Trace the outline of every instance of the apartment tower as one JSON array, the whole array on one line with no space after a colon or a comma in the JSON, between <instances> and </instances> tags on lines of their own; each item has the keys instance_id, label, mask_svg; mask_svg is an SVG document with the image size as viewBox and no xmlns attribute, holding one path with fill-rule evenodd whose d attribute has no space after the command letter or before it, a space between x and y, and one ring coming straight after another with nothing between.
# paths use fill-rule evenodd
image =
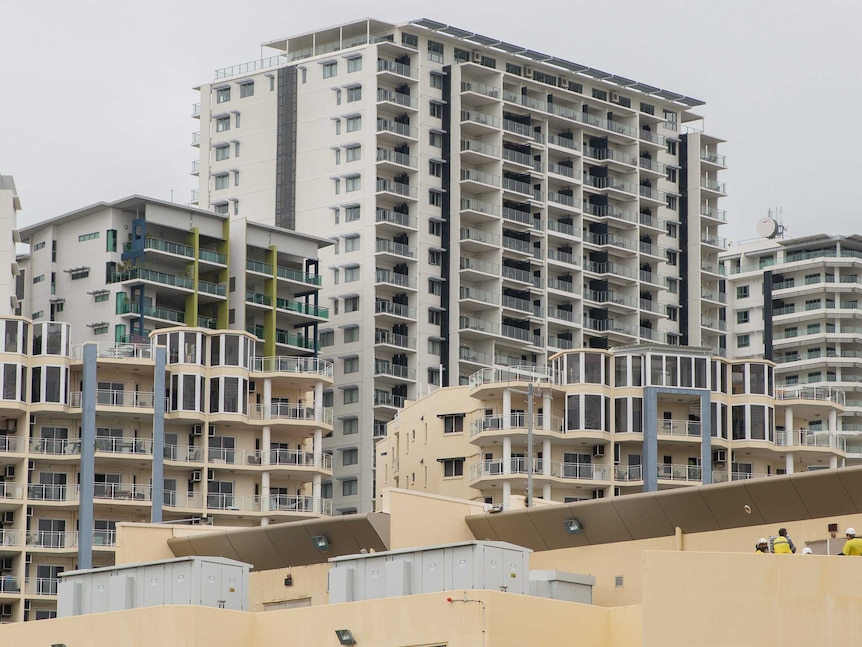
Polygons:
<instances>
[{"instance_id":1,"label":"apartment tower","mask_svg":"<svg viewBox=\"0 0 862 647\"><path fill-rule=\"evenodd\" d=\"M322 355L334 361L336 388L324 395L336 410L335 430L326 445L335 452L334 508L342 514L372 508L374 442L406 402L437 386L467 384L470 375L485 367L545 365L550 354L579 347L605 348L644 341L724 350L725 320L718 268L719 226L724 224L721 140L699 130L698 99L424 18L398 25L368 19L265 43L273 56L216 71L215 81L200 85L200 102L192 109L201 129L192 136L200 157L192 165L200 183L192 198L202 208L330 238L334 244L321 251L322 298L330 304L330 324L320 328Z\"/></svg>"}]
</instances>

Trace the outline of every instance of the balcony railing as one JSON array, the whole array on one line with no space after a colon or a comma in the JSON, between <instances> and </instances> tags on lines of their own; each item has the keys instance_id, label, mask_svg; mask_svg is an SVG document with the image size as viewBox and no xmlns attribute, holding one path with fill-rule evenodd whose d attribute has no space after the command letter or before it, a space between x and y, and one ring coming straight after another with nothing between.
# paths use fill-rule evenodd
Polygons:
<instances>
[{"instance_id":1,"label":"balcony railing","mask_svg":"<svg viewBox=\"0 0 862 647\"><path fill-rule=\"evenodd\" d=\"M384 344L415 350L417 346L416 338L390 332L383 330L375 330L375 344Z\"/></svg>"},{"instance_id":2,"label":"balcony railing","mask_svg":"<svg viewBox=\"0 0 862 647\"><path fill-rule=\"evenodd\" d=\"M561 371L545 366L511 366L504 368L488 368L479 370L470 376L469 383L473 387L485 384L494 384L514 382L523 382L559 384L564 384L564 377Z\"/></svg>"},{"instance_id":3,"label":"balcony railing","mask_svg":"<svg viewBox=\"0 0 862 647\"><path fill-rule=\"evenodd\" d=\"M657 466L658 478L663 480L684 481L694 481L698 482L702 480L702 470L701 466L673 464L663 464Z\"/></svg>"},{"instance_id":4,"label":"balcony railing","mask_svg":"<svg viewBox=\"0 0 862 647\"><path fill-rule=\"evenodd\" d=\"M411 258L416 258L416 248L413 246L401 243L397 243L389 240L377 238L375 245L375 253L386 253Z\"/></svg>"},{"instance_id":5,"label":"balcony railing","mask_svg":"<svg viewBox=\"0 0 862 647\"><path fill-rule=\"evenodd\" d=\"M382 59L378 59L377 70L379 72L391 72L408 78L415 79L418 77L418 73L417 69L408 65L381 58Z\"/></svg>"},{"instance_id":6,"label":"balcony railing","mask_svg":"<svg viewBox=\"0 0 862 647\"><path fill-rule=\"evenodd\" d=\"M276 308L280 310L302 314L327 319L329 316L329 309L324 307L299 301L277 298L276 301Z\"/></svg>"},{"instance_id":7,"label":"balcony railing","mask_svg":"<svg viewBox=\"0 0 862 647\"><path fill-rule=\"evenodd\" d=\"M317 274L313 274L289 268L278 266L276 269L276 277L318 286L322 285L322 276Z\"/></svg>"},{"instance_id":8,"label":"balcony railing","mask_svg":"<svg viewBox=\"0 0 862 647\"><path fill-rule=\"evenodd\" d=\"M813 400L831 402L841 405L845 404L846 391L830 387L803 387L795 387L777 388L775 391L775 397L780 400Z\"/></svg>"},{"instance_id":9,"label":"balcony railing","mask_svg":"<svg viewBox=\"0 0 862 647\"><path fill-rule=\"evenodd\" d=\"M806 447L815 448L832 449L843 451L847 451L847 439L843 436L838 436L833 432L822 430L801 429L795 430L776 431L774 442L776 446L787 447Z\"/></svg>"},{"instance_id":10,"label":"balcony railing","mask_svg":"<svg viewBox=\"0 0 862 647\"><path fill-rule=\"evenodd\" d=\"M100 389L96 391L96 407L154 408L154 392L110 390ZM70 392L70 406L74 408L80 408L82 405L82 392Z\"/></svg>"},{"instance_id":11,"label":"balcony railing","mask_svg":"<svg viewBox=\"0 0 862 647\"><path fill-rule=\"evenodd\" d=\"M417 226L417 221L416 217L386 209L377 208L376 213L376 217L375 222L380 223L390 223L409 228L415 229Z\"/></svg>"},{"instance_id":12,"label":"balcony railing","mask_svg":"<svg viewBox=\"0 0 862 647\"><path fill-rule=\"evenodd\" d=\"M375 375L386 375L400 379L409 380L416 380L416 370L408 367L381 360L374 360L374 371Z\"/></svg>"},{"instance_id":13,"label":"balcony railing","mask_svg":"<svg viewBox=\"0 0 862 647\"><path fill-rule=\"evenodd\" d=\"M251 372L306 373L331 378L333 374L333 363L328 360L310 357L274 356L270 357L256 357L252 359Z\"/></svg>"},{"instance_id":14,"label":"balcony railing","mask_svg":"<svg viewBox=\"0 0 862 647\"><path fill-rule=\"evenodd\" d=\"M658 419L657 433L665 435L682 436L690 436L701 437L702 426L701 422L696 421L665 419Z\"/></svg>"},{"instance_id":15,"label":"balcony railing","mask_svg":"<svg viewBox=\"0 0 862 647\"><path fill-rule=\"evenodd\" d=\"M377 101L395 103L402 106L409 107L414 109L418 107L418 100L414 97L391 90L379 88L377 92Z\"/></svg>"},{"instance_id":16,"label":"balcony railing","mask_svg":"<svg viewBox=\"0 0 862 647\"><path fill-rule=\"evenodd\" d=\"M59 549L76 548L78 543L78 531L28 531L26 537L26 546L33 547L53 549ZM55 589L53 594L57 594Z\"/></svg>"},{"instance_id":17,"label":"balcony railing","mask_svg":"<svg viewBox=\"0 0 862 647\"><path fill-rule=\"evenodd\" d=\"M512 429L525 430L529 429L531 420L525 413L513 413L508 416L502 415L483 416L470 422L470 435L472 436L486 431L507 430ZM564 420L559 417L548 417L541 415L534 415L532 419L532 427L535 432L546 431L552 431L558 433L562 433L564 429Z\"/></svg>"},{"instance_id":18,"label":"balcony railing","mask_svg":"<svg viewBox=\"0 0 862 647\"><path fill-rule=\"evenodd\" d=\"M23 442L19 437L15 436L3 435L5 436L0 436L0 453L15 453L23 451Z\"/></svg>"}]
</instances>

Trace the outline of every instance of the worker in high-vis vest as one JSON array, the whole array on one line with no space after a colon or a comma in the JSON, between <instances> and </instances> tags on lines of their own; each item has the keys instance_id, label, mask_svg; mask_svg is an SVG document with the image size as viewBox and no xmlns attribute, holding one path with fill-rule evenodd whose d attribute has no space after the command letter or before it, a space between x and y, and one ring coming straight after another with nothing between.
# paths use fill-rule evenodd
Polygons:
<instances>
[{"instance_id":1,"label":"worker in high-vis vest","mask_svg":"<svg viewBox=\"0 0 862 647\"><path fill-rule=\"evenodd\" d=\"M773 540L773 553L778 554L792 554L796 552L796 548L788 535L786 528L780 528L778 537Z\"/></svg>"}]
</instances>

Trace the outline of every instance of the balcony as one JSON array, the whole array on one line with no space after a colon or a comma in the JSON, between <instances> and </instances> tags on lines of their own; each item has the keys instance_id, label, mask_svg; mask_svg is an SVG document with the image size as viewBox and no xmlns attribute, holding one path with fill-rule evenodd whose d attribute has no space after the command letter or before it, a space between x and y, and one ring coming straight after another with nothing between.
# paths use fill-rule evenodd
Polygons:
<instances>
[{"instance_id":1,"label":"balcony","mask_svg":"<svg viewBox=\"0 0 862 647\"><path fill-rule=\"evenodd\" d=\"M722 167L726 167L726 156L722 155L706 150L700 150L700 159L711 164Z\"/></svg>"},{"instance_id":2,"label":"balcony","mask_svg":"<svg viewBox=\"0 0 862 647\"><path fill-rule=\"evenodd\" d=\"M499 175L491 174L474 168L464 167L460 169L460 180L463 182L472 182L494 187L499 187L501 183Z\"/></svg>"},{"instance_id":3,"label":"balcony","mask_svg":"<svg viewBox=\"0 0 862 647\"><path fill-rule=\"evenodd\" d=\"M700 482L702 479L702 468L699 466L691 465L669 464L657 465L657 475L659 480L665 480L689 482Z\"/></svg>"},{"instance_id":4,"label":"balcony","mask_svg":"<svg viewBox=\"0 0 862 647\"><path fill-rule=\"evenodd\" d=\"M168 274L139 267L124 271L112 273L108 278L108 282L112 283L132 281L146 281L177 288L185 289L190 291L194 291L194 280L190 278L182 276Z\"/></svg>"},{"instance_id":5,"label":"balcony","mask_svg":"<svg viewBox=\"0 0 862 647\"><path fill-rule=\"evenodd\" d=\"M386 223L415 230L417 227L417 219L416 217L386 209L376 208L375 222L378 224Z\"/></svg>"},{"instance_id":6,"label":"balcony","mask_svg":"<svg viewBox=\"0 0 862 647\"><path fill-rule=\"evenodd\" d=\"M819 449L830 449L844 452L847 451L847 437L835 435L837 433L825 430L821 430L799 429L801 430L779 431L775 431L775 445L782 447L793 447Z\"/></svg>"},{"instance_id":7,"label":"balcony","mask_svg":"<svg viewBox=\"0 0 862 647\"><path fill-rule=\"evenodd\" d=\"M379 88L377 92L377 102L380 103L384 102L391 103L404 107L415 109L418 107L418 100L414 97L392 90Z\"/></svg>"},{"instance_id":8,"label":"balcony","mask_svg":"<svg viewBox=\"0 0 862 647\"><path fill-rule=\"evenodd\" d=\"M375 253L380 254L387 254L399 257L412 259L416 259L416 247L406 244L394 242L390 240L377 238L375 245Z\"/></svg>"},{"instance_id":9,"label":"balcony","mask_svg":"<svg viewBox=\"0 0 862 647\"><path fill-rule=\"evenodd\" d=\"M377 64L377 69L378 73L390 73L396 76L411 79L418 79L418 70L415 68L408 65L385 59L379 58Z\"/></svg>"},{"instance_id":10,"label":"balcony","mask_svg":"<svg viewBox=\"0 0 862 647\"><path fill-rule=\"evenodd\" d=\"M478 126L480 131L499 130L501 123L501 118L473 110L461 110L460 119L462 123L472 124Z\"/></svg>"},{"instance_id":11,"label":"balcony","mask_svg":"<svg viewBox=\"0 0 862 647\"><path fill-rule=\"evenodd\" d=\"M383 360L375 359L374 364L374 373L375 377L386 376L395 378L398 380L416 381L416 370L405 366L396 364Z\"/></svg>"},{"instance_id":12,"label":"balcony","mask_svg":"<svg viewBox=\"0 0 862 647\"><path fill-rule=\"evenodd\" d=\"M548 134L547 144L573 151L579 151L578 143L571 137L565 137L552 134Z\"/></svg>"},{"instance_id":13,"label":"balcony","mask_svg":"<svg viewBox=\"0 0 862 647\"><path fill-rule=\"evenodd\" d=\"M14 436L5 435L0 437L0 453L18 453L23 451L23 442L21 438Z\"/></svg>"},{"instance_id":14,"label":"balcony","mask_svg":"<svg viewBox=\"0 0 862 647\"><path fill-rule=\"evenodd\" d=\"M400 167L404 167L415 170L418 164L418 158L410 155L378 147L377 152L376 161L379 163L389 163Z\"/></svg>"},{"instance_id":15,"label":"balcony","mask_svg":"<svg viewBox=\"0 0 862 647\"><path fill-rule=\"evenodd\" d=\"M124 301L118 308L118 314L123 314L142 315L146 317L179 324L185 324L185 312L157 306L142 306L136 302Z\"/></svg>"},{"instance_id":16,"label":"balcony","mask_svg":"<svg viewBox=\"0 0 862 647\"><path fill-rule=\"evenodd\" d=\"M201 114L201 107L200 103L194 103L192 108L191 117L194 118L199 118Z\"/></svg>"},{"instance_id":17,"label":"balcony","mask_svg":"<svg viewBox=\"0 0 862 647\"><path fill-rule=\"evenodd\" d=\"M417 187L412 187L408 184L398 182L393 180L378 178L376 182L376 189L377 193L392 193L402 197L408 197L416 199L417 195Z\"/></svg>"},{"instance_id":18,"label":"balcony","mask_svg":"<svg viewBox=\"0 0 862 647\"><path fill-rule=\"evenodd\" d=\"M706 178L701 178L700 183L700 187L702 188L722 195L726 195L726 183L713 180Z\"/></svg>"},{"instance_id":19,"label":"balcony","mask_svg":"<svg viewBox=\"0 0 862 647\"><path fill-rule=\"evenodd\" d=\"M375 275L375 282L379 284L386 284L395 286L402 288L417 289L417 282L415 278L408 275L386 270L377 269Z\"/></svg>"},{"instance_id":20,"label":"balcony","mask_svg":"<svg viewBox=\"0 0 862 647\"><path fill-rule=\"evenodd\" d=\"M328 360L310 357L275 356L271 357L254 357L251 368L252 373L272 372L314 375L332 379L333 375L333 363Z\"/></svg>"},{"instance_id":21,"label":"balcony","mask_svg":"<svg viewBox=\"0 0 862 647\"><path fill-rule=\"evenodd\" d=\"M837 404L844 405L845 401L845 390L829 387L806 387L793 387L777 388L775 391L775 397L779 400L811 400L825 402L833 402Z\"/></svg>"},{"instance_id":22,"label":"balcony","mask_svg":"<svg viewBox=\"0 0 862 647\"><path fill-rule=\"evenodd\" d=\"M724 222L727 222L726 211L718 209L705 206L702 205L700 209L700 215Z\"/></svg>"},{"instance_id":23,"label":"balcony","mask_svg":"<svg viewBox=\"0 0 862 647\"><path fill-rule=\"evenodd\" d=\"M100 389L96 391L96 408L107 407L152 409L154 405L154 392L135 391L113 390ZM70 392L70 407L79 409L82 405L82 392Z\"/></svg>"},{"instance_id":24,"label":"balcony","mask_svg":"<svg viewBox=\"0 0 862 647\"><path fill-rule=\"evenodd\" d=\"M403 137L416 140L418 136L418 130L410 125L386 119L377 119L377 133L391 133Z\"/></svg>"},{"instance_id":25,"label":"balcony","mask_svg":"<svg viewBox=\"0 0 862 647\"><path fill-rule=\"evenodd\" d=\"M416 350L417 346L416 338L390 332L383 330L375 330L374 341L375 345L381 345L394 346L400 348L412 350Z\"/></svg>"},{"instance_id":26,"label":"balcony","mask_svg":"<svg viewBox=\"0 0 862 647\"><path fill-rule=\"evenodd\" d=\"M197 131L192 133L191 144L194 147L199 147L201 140L201 136L200 131Z\"/></svg>"},{"instance_id":27,"label":"balcony","mask_svg":"<svg viewBox=\"0 0 862 647\"><path fill-rule=\"evenodd\" d=\"M49 549L70 549L77 548L78 542L78 531L28 531L26 534L26 547ZM44 594L56 594L56 589L51 593L47 592Z\"/></svg>"},{"instance_id":28,"label":"balcony","mask_svg":"<svg viewBox=\"0 0 862 647\"><path fill-rule=\"evenodd\" d=\"M325 307L298 301L280 298L276 298L276 308L281 311L304 315L320 319L328 319L329 315L329 309Z\"/></svg>"},{"instance_id":29,"label":"balcony","mask_svg":"<svg viewBox=\"0 0 862 647\"><path fill-rule=\"evenodd\" d=\"M151 501L152 493L151 486L147 485L139 485L131 483L96 483L94 487L94 499L99 500L122 501Z\"/></svg>"},{"instance_id":30,"label":"balcony","mask_svg":"<svg viewBox=\"0 0 862 647\"><path fill-rule=\"evenodd\" d=\"M289 268L278 266L276 269L276 277L292 281L318 286L322 285L322 275L312 274Z\"/></svg>"},{"instance_id":31,"label":"balcony","mask_svg":"<svg viewBox=\"0 0 862 647\"><path fill-rule=\"evenodd\" d=\"M375 314L380 314L391 315L397 317L412 319L416 319L416 308L407 305L394 303L389 301L381 300L377 300L375 303Z\"/></svg>"},{"instance_id":32,"label":"balcony","mask_svg":"<svg viewBox=\"0 0 862 647\"><path fill-rule=\"evenodd\" d=\"M546 464L544 459L534 458L532 468L533 475L539 478L547 478L598 481L609 481L611 467L607 466L584 463L573 463L553 461L547 461L548 472L543 471ZM525 458L512 458L507 461L503 459L497 459L485 460L476 465L471 466L469 473L470 482L487 477L521 477L529 473L529 461Z\"/></svg>"},{"instance_id":33,"label":"balcony","mask_svg":"<svg viewBox=\"0 0 862 647\"><path fill-rule=\"evenodd\" d=\"M96 437L95 442L95 451L98 453L105 453L138 456L147 456L152 455L153 447L153 443L152 439L145 438L119 437ZM74 443L71 447L75 448Z\"/></svg>"},{"instance_id":34,"label":"balcony","mask_svg":"<svg viewBox=\"0 0 862 647\"><path fill-rule=\"evenodd\" d=\"M265 420L309 422L323 423L331 426L333 419L333 413L331 407L320 407L319 416L315 406L309 406L285 403L275 403L268 405L257 404L251 411L249 417L254 420Z\"/></svg>"},{"instance_id":35,"label":"balcony","mask_svg":"<svg viewBox=\"0 0 862 647\"><path fill-rule=\"evenodd\" d=\"M500 157L501 153L501 149L499 146L471 139L462 139L460 143L460 151L463 153L474 153L496 159Z\"/></svg>"},{"instance_id":36,"label":"balcony","mask_svg":"<svg viewBox=\"0 0 862 647\"><path fill-rule=\"evenodd\" d=\"M405 401L405 397L396 395L380 390L375 390L373 397L373 407L403 408Z\"/></svg>"},{"instance_id":37,"label":"balcony","mask_svg":"<svg viewBox=\"0 0 862 647\"><path fill-rule=\"evenodd\" d=\"M23 484L20 484L8 482L0 482L0 500L9 499L23 499L24 489Z\"/></svg>"},{"instance_id":38,"label":"balcony","mask_svg":"<svg viewBox=\"0 0 862 647\"><path fill-rule=\"evenodd\" d=\"M701 437L702 433L702 424L698 421L663 419L657 420L657 433L661 435L665 435L691 437Z\"/></svg>"},{"instance_id":39,"label":"balcony","mask_svg":"<svg viewBox=\"0 0 862 647\"><path fill-rule=\"evenodd\" d=\"M522 413L513 413L507 416L499 415L483 416L470 422L470 437L486 431L515 430L525 431L531 429L536 432L547 432L564 433L564 420L559 417L546 417L542 415L536 415L531 418ZM480 379L486 374L494 372L500 373L500 369L487 369L478 372ZM524 375L513 375L517 380L529 381ZM477 386L472 382L477 374L471 377L471 385Z\"/></svg>"},{"instance_id":40,"label":"balcony","mask_svg":"<svg viewBox=\"0 0 862 647\"><path fill-rule=\"evenodd\" d=\"M484 96L495 99L499 99L501 94L500 88L473 81L461 81L461 92L470 92L483 95Z\"/></svg>"}]
</instances>

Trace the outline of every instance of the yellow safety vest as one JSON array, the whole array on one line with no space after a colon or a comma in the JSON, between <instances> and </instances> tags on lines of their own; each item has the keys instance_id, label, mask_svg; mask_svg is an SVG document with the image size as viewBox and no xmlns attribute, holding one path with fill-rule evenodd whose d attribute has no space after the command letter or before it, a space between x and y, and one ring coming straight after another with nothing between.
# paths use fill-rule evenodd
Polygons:
<instances>
[{"instance_id":1,"label":"yellow safety vest","mask_svg":"<svg viewBox=\"0 0 862 647\"><path fill-rule=\"evenodd\" d=\"M793 554L787 537L779 536L773 540L773 552L776 554Z\"/></svg>"}]
</instances>

